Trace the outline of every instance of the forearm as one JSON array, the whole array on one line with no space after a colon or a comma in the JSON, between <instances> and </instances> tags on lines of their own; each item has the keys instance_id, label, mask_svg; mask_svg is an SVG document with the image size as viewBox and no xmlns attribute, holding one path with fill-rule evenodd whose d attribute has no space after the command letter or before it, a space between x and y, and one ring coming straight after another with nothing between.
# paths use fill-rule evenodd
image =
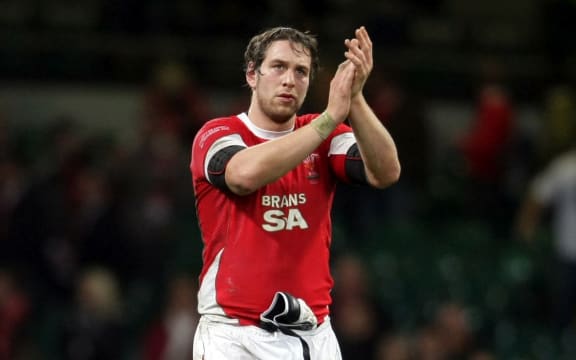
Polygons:
<instances>
[{"instance_id":1,"label":"forearm","mask_svg":"<svg viewBox=\"0 0 576 360\"><path fill-rule=\"evenodd\" d=\"M299 129L288 135L247 148L239 152L232 157L226 167L225 175L227 184L231 191L239 195L246 195L278 179L293 169L299 164L323 142L324 136L319 135L319 130L311 124ZM328 133L335 128L335 124Z\"/></svg>"},{"instance_id":2,"label":"forearm","mask_svg":"<svg viewBox=\"0 0 576 360\"><path fill-rule=\"evenodd\" d=\"M362 94L359 94L352 99L350 111L350 122L353 129L364 164L368 181L373 186L379 188L385 188L398 180L400 173L400 165L396 147L393 138L380 121L369 106Z\"/></svg>"}]
</instances>

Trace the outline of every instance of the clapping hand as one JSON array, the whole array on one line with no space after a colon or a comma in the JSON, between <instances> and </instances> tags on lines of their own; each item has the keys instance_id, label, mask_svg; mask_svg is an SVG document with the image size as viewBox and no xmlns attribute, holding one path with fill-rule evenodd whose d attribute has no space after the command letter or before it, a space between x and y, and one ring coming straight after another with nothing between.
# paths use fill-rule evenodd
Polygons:
<instances>
[{"instance_id":1,"label":"clapping hand","mask_svg":"<svg viewBox=\"0 0 576 360\"><path fill-rule=\"evenodd\" d=\"M352 87L352 98L362 92L365 83L373 68L372 42L365 27L363 26L355 30L355 38L351 39L345 39L344 43L348 49L345 53L345 57L355 65L355 75Z\"/></svg>"}]
</instances>

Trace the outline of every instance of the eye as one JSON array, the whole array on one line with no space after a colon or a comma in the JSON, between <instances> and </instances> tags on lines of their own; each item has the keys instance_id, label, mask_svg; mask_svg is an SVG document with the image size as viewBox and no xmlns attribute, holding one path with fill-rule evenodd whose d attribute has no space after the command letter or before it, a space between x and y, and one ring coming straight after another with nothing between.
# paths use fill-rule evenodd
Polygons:
<instances>
[{"instance_id":1,"label":"eye","mask_svg":"<svg viewBox=\"0 0 576 360\"><path fill-rule=\"evenodd\" d=\"M297 71L297 72L300 76L304 77L308 75L308 71L306 69L302 68L298 68Z\"/></svg>"}]
</instances>

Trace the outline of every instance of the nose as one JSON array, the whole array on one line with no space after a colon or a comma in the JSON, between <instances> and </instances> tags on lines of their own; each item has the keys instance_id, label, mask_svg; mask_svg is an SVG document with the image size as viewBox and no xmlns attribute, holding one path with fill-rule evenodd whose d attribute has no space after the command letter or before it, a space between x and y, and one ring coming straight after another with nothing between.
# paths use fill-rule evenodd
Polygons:
<instances>
[{"instance_id":1,"label":"nose","mask_svg":"<svg viewBox=\"0 0 576 360\"><path fill-rule=\"evenodd\" d=\"M288 69L290 70L285 71L283 79L283 85L286 86L294 86L295 82L295 77L294 70Z\"/></svg>"}]
</instances>

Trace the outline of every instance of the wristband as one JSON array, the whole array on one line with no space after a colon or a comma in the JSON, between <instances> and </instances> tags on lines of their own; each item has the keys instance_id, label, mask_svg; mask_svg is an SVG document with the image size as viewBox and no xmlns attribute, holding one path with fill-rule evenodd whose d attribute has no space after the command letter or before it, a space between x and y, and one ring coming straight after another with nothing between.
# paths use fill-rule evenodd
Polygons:
<instances>
[{"instance_id":1,"label":"wristband","mask_svg":"<svg viewBox=\"0 0 576 360\"><path fill-rule=\"evenodd\" d=\"M327 139L332 132L336 127L337 125L330 116L326 110L309 124L315 129L318 134L323 140Z\"/></svg>"}]
</instances>

